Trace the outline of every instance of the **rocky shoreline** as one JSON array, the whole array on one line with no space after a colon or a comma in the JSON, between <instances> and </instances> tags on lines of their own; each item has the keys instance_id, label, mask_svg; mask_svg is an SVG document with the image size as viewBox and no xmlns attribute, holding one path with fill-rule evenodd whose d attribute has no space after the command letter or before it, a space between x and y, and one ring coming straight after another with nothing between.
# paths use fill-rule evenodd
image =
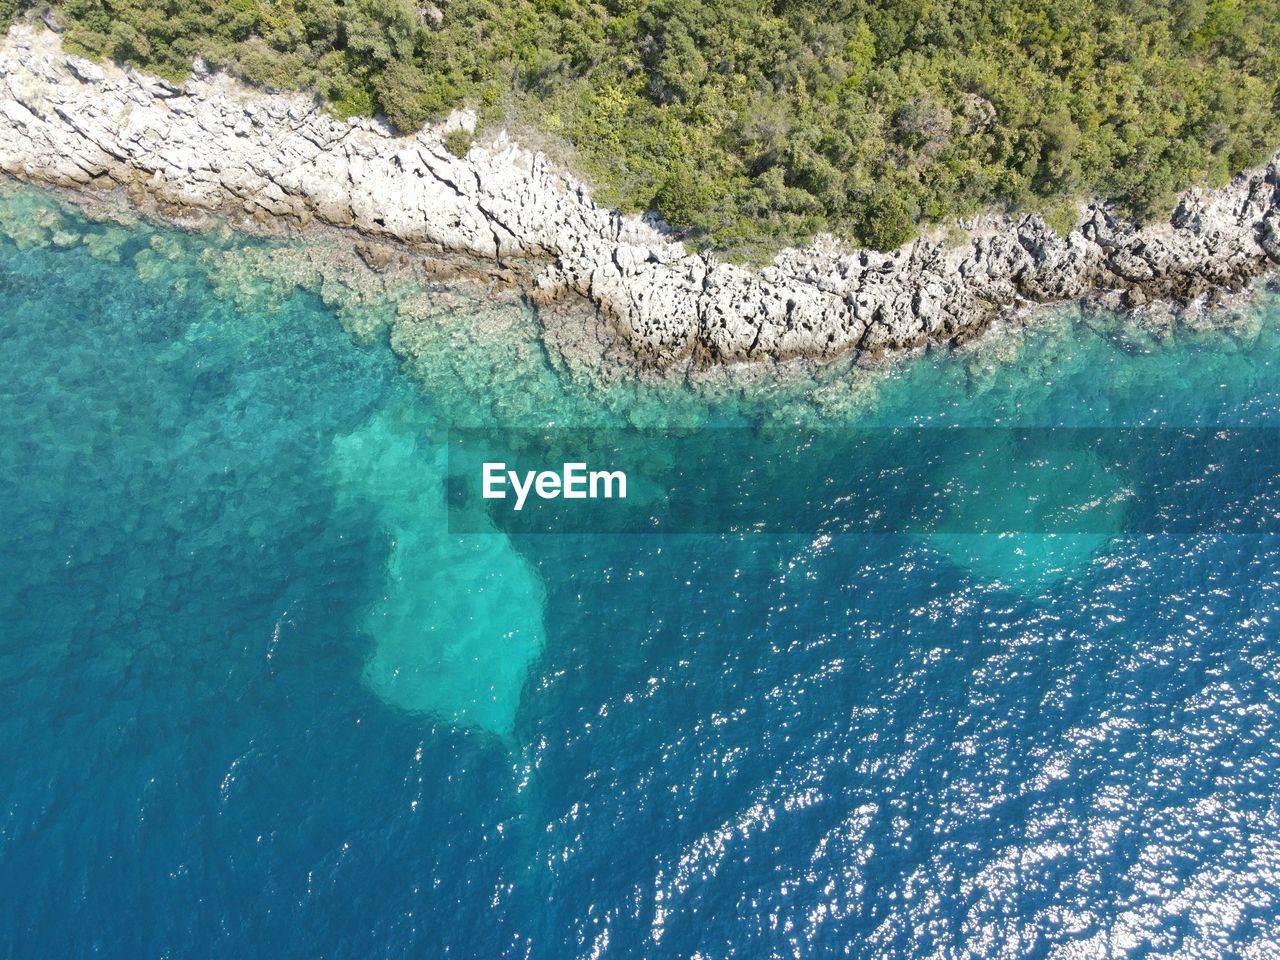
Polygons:
<instances>
[{"instance_id":1,"label":"rocky shoreline","mask_svg":"<svg viewBox=\"0 0 1280 960\"><path fill-rule=\"evenodd\" d=\"M852 250L827 239L783 254L758 271L687 251L652 224L596 206L584 186L502 135L458 158L443 146L446 130L470 120L462 113L413 137L396 137L375 120L337 121L306 96L265 94L199 70L181 89L154 77L65 54L54 32L17 24L0 44L0 169L19 178L78 189L125 189L136 203L153 203L168 214L221 213L262 222L322 223L361 232L361 256L376 269L408 248L444 274L494 279L513 286L550 315L556 305L590 304L614 346L642 365L667 369L854 355L868 357L973 338L1001 316L1031 305L1086 300L1109 306L1189 303L1200 297L1234 291L1280 264L1280 154L1264 168L1243 173L1221 190L1186 193L1170 222L1135 228L1096 203L1083 208L1076 228L1064 240L1036 217L985 216L967 224L959 242L922 238L892 253Z\"/></svg>"}]
</instances>

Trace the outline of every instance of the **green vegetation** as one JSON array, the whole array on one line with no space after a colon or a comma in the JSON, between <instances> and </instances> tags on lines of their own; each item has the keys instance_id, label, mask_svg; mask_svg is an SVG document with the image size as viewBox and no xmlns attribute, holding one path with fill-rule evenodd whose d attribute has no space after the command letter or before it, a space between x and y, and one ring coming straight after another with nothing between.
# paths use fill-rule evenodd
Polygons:
<instances>
[{"instance_id":1,"label":"green vegetation","mask_svg":"<svg viewBox=\"0 0 1280 960\"><path fill-rule=\"evenodd\" d=\"M468 152L474 140L474 133L462 128L458 128L449 131L443 135L444 146L457 157L464 158Z\"/></svg>"},{"instance_id":2,"label":"green vegetation","mask_svg":"<svg viewBox=\"0 0 1280 960\"><path fill-rule=\"evenodd\" d=\"M825 231L887 249L908 240L919 228L992 205L1045 210L1056 225L1070 221L1069 199L1093 193L1110 196L1139 218L1166 212L1176 191L1194 182L1220 183L1276 146L1280 105L1280 7L1275 0L629 0L220 0L57 0L53 9L68 27L67 44L94 56L114 59L174 77L185 75L196 55L267 88L314 88L339 116L378 112L405 131L465 103L480 108L482 119L529 125L574 145L578 171L593 183L601 200L629 210L652 209L699 242L748 258Z\"/></svg>"}]
</instances>

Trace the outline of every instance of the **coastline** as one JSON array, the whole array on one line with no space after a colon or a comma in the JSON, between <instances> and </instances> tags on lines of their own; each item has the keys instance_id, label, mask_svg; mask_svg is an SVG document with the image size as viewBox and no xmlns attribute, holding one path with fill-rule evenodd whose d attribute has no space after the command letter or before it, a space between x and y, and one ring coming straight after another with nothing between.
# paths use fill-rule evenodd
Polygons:
<instances>
[{"instance_id":1,"label":"coastline","mask_svg":"<svg viewBox=\"0 0 1280 960\"><path fill-rule=\"evenodd\" d=\"M827 238L782 254L758 271L688 251L650 223L596 206L583 185L501 134L458 159L443 146L444 132L471 119L461 113L412 137L397 137L373 120L337 121L309 97L254 92L226 76L196 74L181 88L137 72L65 54L53 32L18 25L0 43L0 169L18 178L85 192L124 191L134 204L182 221L217 213L269 231L273 224L323 225L357 233L356 251L376 271L410 260L431 276L479 280L517 291L537 307L562 342L582 335L583 323L554 318L586 312L599 319L592 347L649 369L675 370L803 359L869 358L974 338L997 320L1030 307L1075 301L1160 310L1235 292L1280 263L1280 154L1264 168L1239 174L1224 189L1188 191L1169 222L1134 228L1094 202L1083 209L1076 229L1064 240L1035 216L985 216L968 223L962 242L921 238L891 253L848 249Z\"/></svg>"}]
</instances>

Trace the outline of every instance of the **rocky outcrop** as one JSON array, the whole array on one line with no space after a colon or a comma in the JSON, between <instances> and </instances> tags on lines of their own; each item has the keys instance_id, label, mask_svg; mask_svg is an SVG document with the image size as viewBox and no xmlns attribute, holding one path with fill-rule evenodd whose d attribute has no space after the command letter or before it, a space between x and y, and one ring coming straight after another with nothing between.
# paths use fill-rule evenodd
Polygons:
<instances>
[{"instance_id":1,"label":"rocky outcrop","mask_svg":"<svg viewBox=\"0 0 1280 960\"><path fill-rule=\"evenodd\" d=\"M174 207L326 223L409 244L429 255L465 255L506 270L537 304L577 293L594 304L615 335L642 361L662 366L878 353L971 337L1010 307L1103 295L1137 305L1153 300L1188 300L1208 291L1234 288L1280 261L1280 161L1238 176L1223 190L1189 192L1169 223L1136 228L1095 203L1084 210L1078 227L1064 240L1037 218L984 217L967 224L963 242L920 239L892 253L849 250L827 239L783 254L758 272L686 250L651 224L594 205L584 186L502 136L458 159L443 145L444 126L399 138L374 120L337 121L310 98L250 92L227 76L198 73L180 88L154 77L65 54L54 33L19 24L0 45L0 168L22 178L74 187L123 187Z\"/></svg>"}]
</instances>

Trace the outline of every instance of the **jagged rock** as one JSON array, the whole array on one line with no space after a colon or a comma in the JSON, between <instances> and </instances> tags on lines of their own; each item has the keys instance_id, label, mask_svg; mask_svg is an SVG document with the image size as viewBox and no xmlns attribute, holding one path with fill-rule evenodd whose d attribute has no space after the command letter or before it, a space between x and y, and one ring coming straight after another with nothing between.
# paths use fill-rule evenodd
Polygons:
<instances>
[{"instance_id":1,"label":"jagged rock","mask_svg":"<svg viewBox=\"0 0 1280 960\"><path fill-rule=\"evenodd\" d=\"M723 363L910 350L932 341L966 341L1012 307L1082 298L1103 304L1189 301L1217 288L1234 288L1280 261L1280 157L1217 191L1188 191L1169 222L1136 228L1096 202L1082 209L1078 228L1062 239L1036 217L979 216L964 224L969 236L960 244L922 238L893 253L847 249L828 237L783 253L759 272L687 251L651 222L598 207L578 181L500 134L458 159L442 143L447 130L474 127L474 113L457 111L443 124L400 138L374 120L337 121L306 96L251 92L228 77L198 69L181 89L155 77L66 55L51 31L17 24L0 44L0 168L13 175L72 187L114 185L168 208L227 212L261 220L282 217L355 228L369 237L359 251L376 268L394 263L394 245L407 245L431 257L476 257L489 277L520 283L530 301L543 307L568 294L588 298L616 342L650 365ZM975 99L966 109L972 122L984 123L994 108Z\"/></svg>"},{"instance_id":2,"label":"jagged rock","mask_svg":"<svg viewBox=\"0 0 1280 960\"><path fill-rule=\"evenodd\" d=\"M1280 264L1280 211L1273 210L1263 219L1259 227L1258 241L1260 246L1273 261Z\"/></svg>"},{"instance_id":3,"label":"jagged rock","mask_svg":"<svg viewBox=\"0 0 1280 960\"><path fill-rule=\"evenodd\" d=\"M403 256L403 251L389 244L374 244L362 241L358 241L354 246L355 252L368 267L376 272L382 273L401 263Z\"/></svg>"},{"instance_id":4,"label":"jagged rock","mask_svg":"<svg viewBox=\"0 0 1280 960\"><path fill-rule=\"evenodd\" d=\"M100 83L105 80L105 74L102 68L83 58L76 56L69 56L66 60L66 64L76 78L86 83Z\"/></svg>"}]
</instances>

